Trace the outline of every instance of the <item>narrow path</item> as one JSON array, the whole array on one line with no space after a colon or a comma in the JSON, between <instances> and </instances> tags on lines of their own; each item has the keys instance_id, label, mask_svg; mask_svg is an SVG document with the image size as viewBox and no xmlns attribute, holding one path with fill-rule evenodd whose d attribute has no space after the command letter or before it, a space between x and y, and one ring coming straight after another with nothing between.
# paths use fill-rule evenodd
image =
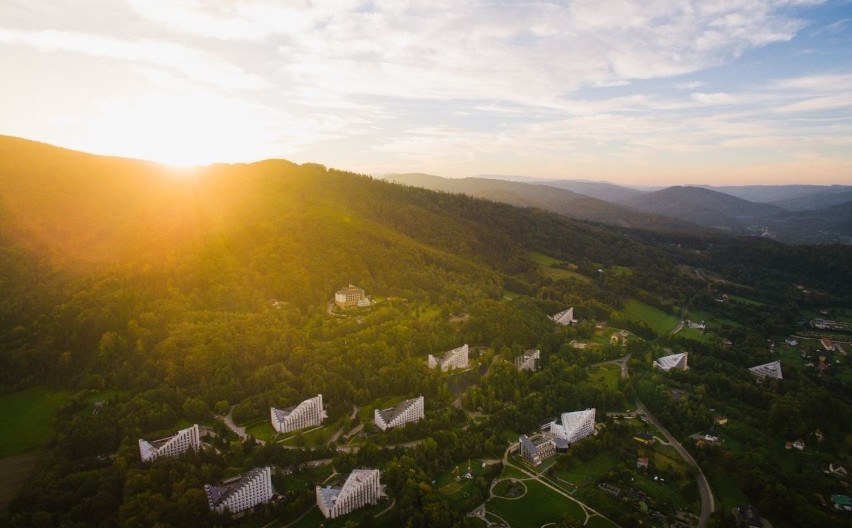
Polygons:
<instances>
[{"instance_id":1,"label":"narrow path","mask_svg":"<svg viewBox=\"0 0 852 528\"><path fill-rule=\"evenodd\" d=\"M393 498L391 504L386 508L380 512L375 515L376 518L381 516L389 512L395 505L395 498Z\"/></svg>"},{"instance_id":2,"label":"narrow path","mask_svg":"<svg viewBox=\"0 0 852 528\"><path fill-rule=\"evenodd\" d=\"M337 441L339 437L343 434L346 426L345 422L331 437L327 443L329 445ZM350 417L350 423L357 416L358 408L357 406L353 405L353 409L352 413Z\"/></svg>"}]
</instances>

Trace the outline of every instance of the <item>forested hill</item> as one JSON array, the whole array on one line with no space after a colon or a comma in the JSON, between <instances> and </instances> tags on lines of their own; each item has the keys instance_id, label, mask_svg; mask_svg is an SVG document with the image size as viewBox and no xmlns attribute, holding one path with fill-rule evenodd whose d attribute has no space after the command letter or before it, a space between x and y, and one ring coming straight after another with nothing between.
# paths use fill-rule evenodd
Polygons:
<instances>
[{"instance_id":1,"label":"forested hill","mask_svg":"<svg viewBox=\"0 0 852 528\"><path fill-rule=\"evenodd\" d=\"M513 278L535 268L529 252L538 251L572 263L592 276L599 267L626 266L637 269L633 282L655 290L670 286L675 265L663 251L641 244L617 232L552 215L466 197L400 186L315 165L272 160L247 165L216 165L189 173L147 162L89 155L13 138L1 138L0 143L0 211L2 222L0 333L0 382L5 385L31 383L46 378L69 381L78 375L98 373L128 382L160 378L168 367L163 355L173 329L233 314L264 313L274 301L290 309L301 325L310 314L322 311L336 289L351 282L379 295L463 305L482 298L501 299L506 282L523 291L533 286ZM218 357L227 367L253 369L252 362ZM142 354L151 369L140 368L133 355ZM202 363L226 349L204 352Z\"/></svg>"},{"instance_id":2,"label":"forested hill","mask_svg":"<svg viewBox=\"0 0 852 528\"><path fill-rule=\"evenodd\" d=\"M133 526L264 525L277 515L289 524L313 506L315 485L328 478L301 465L328 458L342 475L355 466L380 467L393 505L377 526L463 526L465 514L482 502L478 494L461 503L428 485L464 462L502 457L508 439L567 409L596 408L601 415L622 408L630 388L594 383L584 366L624 353L603 334L603 346L582 350L571 345L575 338L594 339L599 320L627 329L638 337L627 344L650 370L650 347L682 346L665 322L659 330L623 315L629 304L672 319L693 301L708 309L716 308L716 288L754 300L745 308L733 307L726 317L745 317L750 328L727 332L758 357L765 352L765 337L784 334L800 313L797 302L807 309L847 308L852 297L852 246L792 247L768 241L606 228L543 211L390 183L313 164L298 165L281 160L180 170L140 161L88 155L13 138L0 138L0 393L10 397L46 391L66 399L50 431L41 432L36 447L49 451L44 470L0 516L2 526ZM238 522L210 511L203 487L260 465L272 465L288 472L273 476L275 488L288 498ZM425 422L362 444L358 453L337 451L335 431L370 423L370 412L420 394L427 401ZM270 407L282 408L322 393L330 424L319 440L299 433L290 446L277 441L268 422ZM195 422L215 431L202 453L141 463L137 439L161 438ZM426 357L468 343L475 367L453 375L426 367ZM329 304L336 290L352 282L377 301L369 307L335 311ZM735 384L754 395L745 367L754 358L720 348ZM532 348L541 350L546 367L529 376L514 369L512 358ZM213 411L267 436L268 444L238 440ZM581 324L560 329L547 316L572 306ZM828 389L815 394L842 424L849 412L833 403ZM487 497L491 476L477 476L474 485ZM484 421L469 422L465 410L484 408ZM421 442L409 450L378 448L409 441ZM662 395L664 385L655 381L638 387ZM689 362L700 374L702 352ZM690 427L708 413L691 413ZM830 439L834 430L818 422Z\"/></svg>"}]
</instances>

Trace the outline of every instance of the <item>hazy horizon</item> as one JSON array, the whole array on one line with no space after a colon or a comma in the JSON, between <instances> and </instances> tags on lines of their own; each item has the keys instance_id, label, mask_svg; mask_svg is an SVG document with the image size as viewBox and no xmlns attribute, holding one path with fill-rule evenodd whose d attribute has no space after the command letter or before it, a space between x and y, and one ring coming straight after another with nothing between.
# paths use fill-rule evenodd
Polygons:
<instances>
[{"instance_id":1,"label":"hazy horizon","mask_svg":"<svg viewBox=\"0 0 852 528\"><path fill-rule=\"evenodd\" d=\"M266 0L229 4L149 0L66 3L12 0L0 8L0 71L4 78L0 132L82 151L185 165L255 161L271 158L317 163L366 174L420 172L455 178L489 174L519 174L536 178L604 181L629 186L707 185L852 184L852 25L847 0L782 0L774 2L658 2L651 6L638 2L502 3L453 3L451 7L415 3L346 1L330 5L285 6Z\"/></svg>"}]
</instances>

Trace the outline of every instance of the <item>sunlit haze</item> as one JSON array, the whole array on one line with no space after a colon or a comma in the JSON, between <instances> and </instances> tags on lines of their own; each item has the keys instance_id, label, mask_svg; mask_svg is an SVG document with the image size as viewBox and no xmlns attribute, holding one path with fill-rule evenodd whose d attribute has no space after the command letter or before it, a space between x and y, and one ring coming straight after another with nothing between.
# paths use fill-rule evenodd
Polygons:
<instances>
[{"instance_id":1,"label":"sunlit haze","mask_svg":"<svg viewBox=\"0 0 852 528\"><path fill-rule=\"evenodd\" d=\"M141 158L182 165L284 158L300 163L310 161L360 173L421 172L453 177L493 174L600 180L639 185L688 184L852 183L852 2L793 0L501 2L450 2L354 1L324 2L149 0L106 1L4 0L0 8L0 132L96 153Z\"/></svg>"}]
</instances>

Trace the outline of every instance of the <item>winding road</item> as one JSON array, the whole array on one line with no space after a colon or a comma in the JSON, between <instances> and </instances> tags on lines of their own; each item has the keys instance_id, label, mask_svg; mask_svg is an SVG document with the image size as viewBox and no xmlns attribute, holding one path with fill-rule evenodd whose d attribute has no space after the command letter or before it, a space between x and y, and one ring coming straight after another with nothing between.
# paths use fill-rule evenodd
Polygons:
<instances>
[{"instance_id":1,"label":"winding road","mask_svg":"<svg viewBox=\"0 0 852 528\"><path fill-rule=\"evenodd\" d=\"M685 461L696 469L695 477L701 499L701 512L698 525L698 528L707 528L710 517L715 510L715 503L711 488L702 470L692 456L650 412L644 404L637 398L637 411L641 412L651 424L655 426L663 435L671 446L676 450ZM627 354L622 360L622 379L626 380L629 376L628 363L631 355Z\"/></svg>"}]
</instances>

